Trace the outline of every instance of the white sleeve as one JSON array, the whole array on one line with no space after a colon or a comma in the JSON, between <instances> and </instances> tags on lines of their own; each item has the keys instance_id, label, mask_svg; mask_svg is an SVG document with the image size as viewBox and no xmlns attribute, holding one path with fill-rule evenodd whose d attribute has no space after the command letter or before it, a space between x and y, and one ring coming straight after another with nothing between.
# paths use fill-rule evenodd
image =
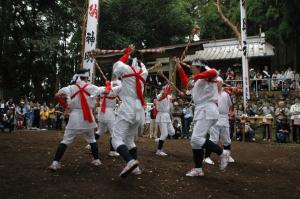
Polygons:
<instances>
[{"instance_id":1,"label":"white sleeve","mask_svg":"<svg viewBox=\"0 0 300 199\"><path fill-rule=\"evenodd\" d=\"M112 88L112 92L116 95L118 95L121 90L122 86L122 84L119 85Z\"/></svg>"},{"instance_id":2,"label":"white sleeve","mask_svg":"<svg viewBox=\"0 0 300 199\"><path fill-rule=\"evenodd\" d=\"M121 77L122 75L128 71L129 66L120 61L117 61L113 66L113 72L117 77Z\"/></svg>"},{"instance_id":3,"label":"white sleeve","mask_svg":"<svg viewBox=\"0 0 300 199\"><path fill-rule=\"evenodd\" d=\"M105 90L105 87L100 87L94 86L93 93L92 91L91 97L93 97L97 96L102 95L102 94Z\"/></svg>"},{"instance_id":4,"label":"white sleeve","mask_svg":"<svg viewBox=\"0 0 300 199\"><path fill-rule=\"evenodd\" d=\"M72 95L71 94L71 86L69 86L61 88L58 92L60 94L64 94L68 96Z\"/></svg>"},{"instance_id":5,"label":"white sleeve","mask_svg":"<svg viewBox=\"0 0 300 199\"><path fill-rule=\"evenodd\" d=\"M141 64L143 72L141 75L146 82L148 74L148 69L147 71L146 67L142 62Z\"/></svg>"}]
</instances>

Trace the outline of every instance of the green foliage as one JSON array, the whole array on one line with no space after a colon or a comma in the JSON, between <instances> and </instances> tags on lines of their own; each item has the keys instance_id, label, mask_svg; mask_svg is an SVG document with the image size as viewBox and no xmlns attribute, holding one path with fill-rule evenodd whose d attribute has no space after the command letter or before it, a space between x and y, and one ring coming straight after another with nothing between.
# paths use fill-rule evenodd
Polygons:
<instances>
[{"instance_id":1,"label":"green foliage","mask_svg":"<svg viewBox=\"0 0 300 199\"><path fill-rule=\"evenodd\" d=\"M20 88L21 93L25 94L31 91L38 95L43 92L53 93L58 86L66 85L74 72L80 65L81 38L82 20L87 7L87 0L12 0L8 1L2 0L0 6L0 86L7 89ZM198 24L201 28L201 39L218 39L234 37L232 31L227 27L218 14L216 8L213 4L214 0L100 0L100 12L98 47L103 48L123 48L132 42L140 48L145 47L153 47L184 42L186 36L190 34L193 24ZM297 37L300 31L299 20L300 1L296 0L247 0L248 35L258 35L260 26L267 35L267 39L275 46L293 42L293 38ZM224 13L234 24L239 25L240 20L239 5L239 0L221 0ZM49 86L45 92L41 84L45 77L49 78ZM31 78L35 86L31 89L28 85Z\"/></svg>"}]
</instances>

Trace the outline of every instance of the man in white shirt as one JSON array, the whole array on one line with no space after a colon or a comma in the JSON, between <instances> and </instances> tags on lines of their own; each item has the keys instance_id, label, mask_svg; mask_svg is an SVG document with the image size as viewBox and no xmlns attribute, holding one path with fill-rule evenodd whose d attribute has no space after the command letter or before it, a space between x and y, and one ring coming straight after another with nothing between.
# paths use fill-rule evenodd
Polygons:
<instances>
[{"instance_id":1,"label":"man in white shirt","mask_svg":"<svg viewBox=\"0 0 300 199\"><path fill-rule=\"evenodd\" d=\"M157 148L156 155L162 156L166 156L167 155L163 150L163 145L168 136L168 135L173 136L175 133L175 131L171 120L170 113L171 96L169 95L171 92L171 88L169 85L165 86L161 92L157 97L157 110L158 112L156 118L156 123L157 123L161 133L160 138L156 139L156 141L158 144Z\"/></svg>"},{"instance_id":2,"label":"man in white shirt","mask_svg":"<svg viewBox=\"0 0 300 199\"><path fill-rule=\"evenodd\" d=\"M92 110L95 105L95 93L99 93L100 91L105 92L104 90L92 84L88 83L89 74L89 70L85 69L80 69L77 74L76 84L65 87L59 90L56 96L66 98L67 100L68 109L70 109L69 121L66 127L64 136L62 141L58 146L54 159L52 163L49 167L50 170L55 171L61 168L60 161L68 145L70 145L79 134L84 134L86 141L90 144L92 153L94 159L91 163L96 166L102 165L99 159L98 148L94 135L94 130L97 126L95 119L92 113Z\"/></svg>"},{"instance_id":3,"label":"man in white shirt","mask_svg":"<svg viewBox=\"0 0 300 199\"><path fill-rule=\"evenodd\" d=\"M115 111L117 103L116 102L118 94L120 91L122 87L120 80L116 80L111 82L107 82L105 87L99 87L101 88L100 92L95 94L100 96L100 105L97 110L98 114L98 129L96 133L95 134L95 139L98 140L103 136L105 132L109 131L110 134L112 134L114 125L115 123ZM111 142L111 137L110 140L110 151L108 155L112 157L118 157L119 155L114 149ZM110 90L108 94L104 94L101 92L103 89ZM86 148L90 150L90 145L87 145ZM111 87L111 89L108 88Z\"/></svg>"},{"instance_id":4,"label":"man in white shirt","mask_svg":"<svg viewBox=\"0 0 300 199\"><path fill-rule=\"evenodd\" d=\"M217 82L218 88L218 104L219 116L218 121L215 125L211 127L210 132L210 140L216 144L219 144L220 141L223 145L223 148L229 152L230 152L231 148L231 141L229 127L229 115L228 117L229 111L233 109L233 105L229 94L223 90L223 81L221 78L217 78L218 84ZM206 149L204 162L208 164L214 165L214 162L210 159L211 151L207 150ZM230 155L229 158L229 162L234 162L234 160Z\"/></svg>"},{"instance_id":5,"label":"man in white shirt","mask_svg":"<svg viewBox=\"0 0 300 199\"><path fill-rule=\"evenodd\" d=\"M191 144L193 151L193 157L195 166L192 170L185 175L191 177L201 176L205 176L202 168L202 164L204 156L204 149L212 151L220 156L220 170L224 171L228 164L229 158L229 152L223 149L208 139L207 140L207 136L211 127L218 121L219 113L217 105L218 101L218 91L216 81L218 74L216 70L210 68L204 64L199 60L194 60L191 67L193 75L193 81L189 82L188 78L180 64L180 60L176 58L176 64L179 71L179 76L183 85L187 88L191 90L192 98L194 102L195 106L194 121L194 126L192 135L191 140Z\"/></svg>"},{"instance_id":6,"label":"man in white shirt","mask_svg":"<svg viewBox=\"0 0 300 199\"><path fill-rule=\"evenodd\" d=\"M297 122L300 121L300 98L298 95L295 100L295 104L292 105L290 109L291 119L293 122L293 141L297 142L298 144L300 141L300 124Z\"/></svg>"},{"instance_id":7,"label":"man in white shirt","mask_svg":"<svg viewBox=\"0 0 300 199\"><path fill-rule=\"evenodd\" d=\"M122 101L122 103L119 108L117 117L113 132L112 138L112 142L113 146L116 150L127 163L125 167L120 174L120 177L125 177L132 173L136 175L141 174L141 170L138 166L137 155L137 148L135 144L134 139L138 132L139 127L144 125L145 121L145 114L144 110L146 107L146 103L143 97L144 85L148 76L148 72L145 66L142 62L142 54L139 52L134 50L134 47L130 47L126 49L125 53L118 62L113 65L113 72L117 78L121 78L122 86L119 96Z\"/></svg>"}]
</instances>

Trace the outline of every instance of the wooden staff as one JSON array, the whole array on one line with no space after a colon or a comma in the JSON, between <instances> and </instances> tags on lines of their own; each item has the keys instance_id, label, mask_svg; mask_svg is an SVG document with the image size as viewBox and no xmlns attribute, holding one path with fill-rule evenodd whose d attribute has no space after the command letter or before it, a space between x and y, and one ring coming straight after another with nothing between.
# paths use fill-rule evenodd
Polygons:
<instances>
[{"instance_id":1,"label":"wooden staff","mask_svg":"<svg viewBox=\"0 0 300 199\"><path fill-rule=\"evenodd\" d=\"M87 53L93 56L101 54L119 53L123 53L126 49L117 50L107 49L97 49L90 51ZM151 48L149 49L144 49L138 50L139 52L144 53L161 53L165 52L165 49L163 48Z\"/></svg>"},{"instance_id":2,"label":"wooden staff","mask_svg":"<svg viewBox=\"0 0 300 199\"><path fill-rule=\"evenodd\" d=\"M192 30L191 33L191 35L189 37L188 42L180 58L181 63L186 66L190 68L190 66L184 63L183 60L184 59L189 48L192 42L195 35L200 31L200 27L196 25L195 25ZM175 76L177 69L175 68L172 73L171 75L171 79L173 79L174 75Z\"/></svg>"},{"instance_id":3,"label":"wooden staff","mask_svg":"<svg viewBox=\"0 0 300 199\"><path fill-rule=\"evenodd\" d=\"M160 71L158 73L173 87L178 93L182 94L183 92L176 87L174 83L169 80L163 73L164 72Z\"/></svg>"},{"instance_id":4,"label":"wooden staff","mask_svg":"<svg viewBox=\"0 0 300 199\"><path fill-rule=\"evenodd\" d=\"M92 58L94 62L102 77L103 77L106 83L107 79L101 68L97 62L97 61L93 55Z\"/></svg>"},{"instance_id":5,"label":"wooden staff","mask_svg":"<svg viewBox=\"0 0 300 199\"><path fill-rule=\"evenodd\" d=\"M180 58L180 59L182 62L185 57L189 47L190 47L191 44L195 35L200 31L200 27L196 25L195 25L192 30L191 32L191 36L190 34L188 42Z\"/></svg>"}]
</instances>

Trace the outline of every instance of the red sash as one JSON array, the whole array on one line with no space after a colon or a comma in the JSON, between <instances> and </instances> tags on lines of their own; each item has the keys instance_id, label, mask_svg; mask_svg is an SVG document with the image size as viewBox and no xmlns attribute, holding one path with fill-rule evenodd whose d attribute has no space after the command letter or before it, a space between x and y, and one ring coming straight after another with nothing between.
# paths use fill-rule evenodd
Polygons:
<instances>
[{"instance_id":1,"label":"red sash","mask_svg":"<svg viewBox=\"0 0 300 199\"><path fill-rule=\"evenodd\" d=\"M161 101L165 99L166 97L167 99L167 97L171 92L171 88L169 84L168 86L165 87L167 88L165 88L163 93L160 99L157 100L160 101Z\"/></svg>"},{"instance_id":2,"label":"red sash","mask_svg":"<svg viewBox=\"0 0 300 199\"><path fill-rule=\"evenodd\" d=\"M80 94L80 98L82 110L83 112L84 120L86 120L90 123L94 122L93 121L93 118L89 107L87 102L86 97L85 95L90 96L90 93L84 89L90 84L86 84L82 87L81 87L77 84L75 85L78 87L78 91L74 93L71 97L71 99L72 99L79 94Z\"/></svg>"},{"instance_id":3,"label":"red sash","mask_svg":"<svg viewBox=\"0 0 300 199\"><path fill-rule=\"evenodd\" d=\"M140 100L143 107L146 105L143 95L141 81L142 81L144 85L146 81L145 81L141 75L143 71L142 70L141 68L138 72L131 66L130 68L132 69L133 73L121 76L123 77L121 78L134 77L136 78L136 89L137 95L139 99Z\"/></svg>"},{"instance_id":4,"label":"red sash","mask_svg":"<svg viewBox=\"0 0 300 199\"><path fill-rule=\"evenodd\" d=\"M110 99L113 100L117 98L115 97L110 97L106 95L103 95L102 97L101 112L104 113L105 113L106 109L106 99Z\"/></svg>"}]
</instances>

